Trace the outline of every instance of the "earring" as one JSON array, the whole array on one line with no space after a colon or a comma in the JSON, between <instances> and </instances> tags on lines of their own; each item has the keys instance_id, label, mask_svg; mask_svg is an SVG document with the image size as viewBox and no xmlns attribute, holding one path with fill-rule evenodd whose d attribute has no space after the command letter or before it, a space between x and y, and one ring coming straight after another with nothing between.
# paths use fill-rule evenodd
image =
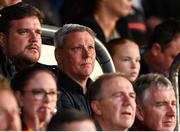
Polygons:
<instances>
[{"instance_id":1,"label":"earring","mask_svg":"<svg viewBox=\"0 0 180 132\"><path fill-rule=\"evenodd\" d=\"M57 108L54 108L54 114L57 112Z\"/></svg>"}]
</instances>

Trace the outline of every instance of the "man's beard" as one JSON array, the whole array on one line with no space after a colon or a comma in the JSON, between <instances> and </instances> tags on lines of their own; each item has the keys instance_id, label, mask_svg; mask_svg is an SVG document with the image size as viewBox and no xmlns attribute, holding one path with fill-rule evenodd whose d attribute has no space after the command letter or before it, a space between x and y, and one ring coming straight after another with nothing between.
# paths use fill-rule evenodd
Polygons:
<instances>
[{"instance_id":1,"label":"man's beard","mask_svg":"<svg viewBox=\"0 0 180 132\"><path fill-rule=\"evenodd\" d=\"M12 60L15 65L16 68L20 70L33 65L38 62L38 61L40 57L40 53L39 55L36 59L36 57L31 58L33 57L26 56L23 54L24 55L21 54L17 55L15 58L14 56Z\"/></svg>"}]
</instances>

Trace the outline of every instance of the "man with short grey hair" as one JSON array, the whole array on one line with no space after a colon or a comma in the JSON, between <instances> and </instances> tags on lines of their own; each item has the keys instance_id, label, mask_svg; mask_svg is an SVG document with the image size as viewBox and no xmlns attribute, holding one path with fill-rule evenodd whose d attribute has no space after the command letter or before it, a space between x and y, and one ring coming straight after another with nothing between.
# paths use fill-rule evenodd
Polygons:
<instances>
[{"instance_id":1,"label":"man with short grey hair","mask_svg":"<svg viewBox=\"0 0 180 132\"><path fill-rule=\"evenodd\" d=\"M93 31L89 28L88 27L76 24L65 24L63 27L58 30L55 34L54 43L55 41L55 57L58 64L59 70L58 75L60 86L60 90L62 93L61 97L58 101L58 109L69 108L74 108L80 110L89 115L91 114L91 111L86 99L86 91L92 81L89 77L93 70L95 63L95 59L96 55L95 50L95 35Z\"/></svg>"},{"instance_id":2,"label":"man with short grey hair","mask_svg":"<svg viewBox=\"0 0 180 132\"><path fill-rule=\"evenodd\" d=\"M137 96L136 97L137 110L136 111L136 119L134 124L131 130L136 131L149 131L147 130L156 131L172 131L175 129L176 123L176 99L173 87L171 83L167 78L162 75L155 73L151 73L149 74L143 75L138 78L134 85L134 88Z\"/></svg>"}]
</instances>

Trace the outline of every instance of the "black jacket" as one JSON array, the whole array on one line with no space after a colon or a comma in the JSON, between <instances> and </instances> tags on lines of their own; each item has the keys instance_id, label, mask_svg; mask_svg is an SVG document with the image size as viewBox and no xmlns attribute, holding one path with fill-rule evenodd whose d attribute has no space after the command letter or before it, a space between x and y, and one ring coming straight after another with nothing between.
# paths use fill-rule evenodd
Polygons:
<instances>
[{"instance_id":1,"label":"black jacket","mask_svg":"<svg viewBox=\"0 0 180 132\"><path fill-rule=\"evenodd\" d=\"M148 66L143 58L144 57L140 57L142 58L140 62L141 66L139 76L143 74L151 73L151 72Z\"/></svg>"},{"instance_id":2,"label":"black jacket","mask_svg":"<svg viewBox=\"0 0 180 132\"><path fill-rule=\"evenodd\" d=\"M106 41L105 36L102 29L101 28L92 15L88 16L79 21L78 23L89 27L96 33L96 37L104 44L106 44ZM130 38L132 37L131 33L128 29L128 27L126 18L122 18L121 20L117 22L115 29L117 30L121 37L126 37Z\"/></svg>"},{"instance_id":3,"label":"black jacket","mask_svg":"<svg viewBox=\"0 0 180 132\"><path fill-rule=\"evenodd\" d=\"M59 70L58 73L58 79L60 86L61 95L57 102L57 107L58 111L67 108L74 108L79 110L83 112L88 115L91 115L91 111L90 106L87 99L87 96L83 94L83 88L77 83L69 77L66 74ZM88 79L87 84L87 88L89 87L92 82L92 80L90 79Z\"/></svg>"},{"instance_id":4,"label":"black jacket","mask_svg":"<svg viewBox=\"0 0 180 132\"><path fill-rule=\"evenodd\" d=\"M11 80L13 76L16 72L16 70L15 66L9 58L3 54L1 50L0 51L0 74L1 74L10 80L10 78Z\"/></svg>"},{"instance_id":5,"label":"black jacket","mask_svg":"<svg viewBox=\"0 0 180 132\"><path fill-rule=\"evenodd\" d=\"M15 74L16 73L21 70L23 69L17 69L11 60L5 55L1 52L1 49L0 51L0 74L1 74L7 78L7 79L11 80ZM35 63L35 64L31 66L43 66L51 70L56 74L57 72L57 66L53 65L54 66L50 66L43 64L39 63Z\"/></svg>"}]
</instances>

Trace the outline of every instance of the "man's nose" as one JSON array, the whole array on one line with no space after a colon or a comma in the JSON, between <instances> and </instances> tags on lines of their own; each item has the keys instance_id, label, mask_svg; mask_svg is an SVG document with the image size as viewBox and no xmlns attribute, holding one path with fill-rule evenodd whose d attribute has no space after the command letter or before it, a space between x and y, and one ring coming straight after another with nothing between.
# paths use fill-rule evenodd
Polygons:
<instances>
[{"instance_id":1,"label":"man's nose","mask_svg":"<svg viewBox=\"0 0 180 132\"><path fill-rule=\"evenodd\" d=\"M39 34L35 33L37 32L32 31L30 34L30 41L37 41L38 37L39 39Z\"/></svg>"},{"instance_id":2,"label":"man's nose","mask_svg":"<svg viewBox=\"0 0 180 132\"><path fill-rule=\"evenodd\" d=\"M123 99L123 104L126 105L130 105L131 104L131 100L129 96L125 95Z\"/></svg>"},{"instance_id":3,"label":"man's nose","mask_svg":"<svg viewBox=\"0 0 180 132\"><path fill-rule=\"evenodd\" d=\"M91 51L86 47L83 48L83 54L82 52L83 56L84 57L89 57L91 53Z\"/></svg>"},{"instance_id":4,"label":"man's nose","mask_svg":"<svg viewBox=\"0 0 180 132\"><path fill-rule=\"evenodd\" d=\"M174 105L168 105L167 108L167 115L170 116L175 116L176 114L176 109Z\"/></svg>"}]
</instances>

